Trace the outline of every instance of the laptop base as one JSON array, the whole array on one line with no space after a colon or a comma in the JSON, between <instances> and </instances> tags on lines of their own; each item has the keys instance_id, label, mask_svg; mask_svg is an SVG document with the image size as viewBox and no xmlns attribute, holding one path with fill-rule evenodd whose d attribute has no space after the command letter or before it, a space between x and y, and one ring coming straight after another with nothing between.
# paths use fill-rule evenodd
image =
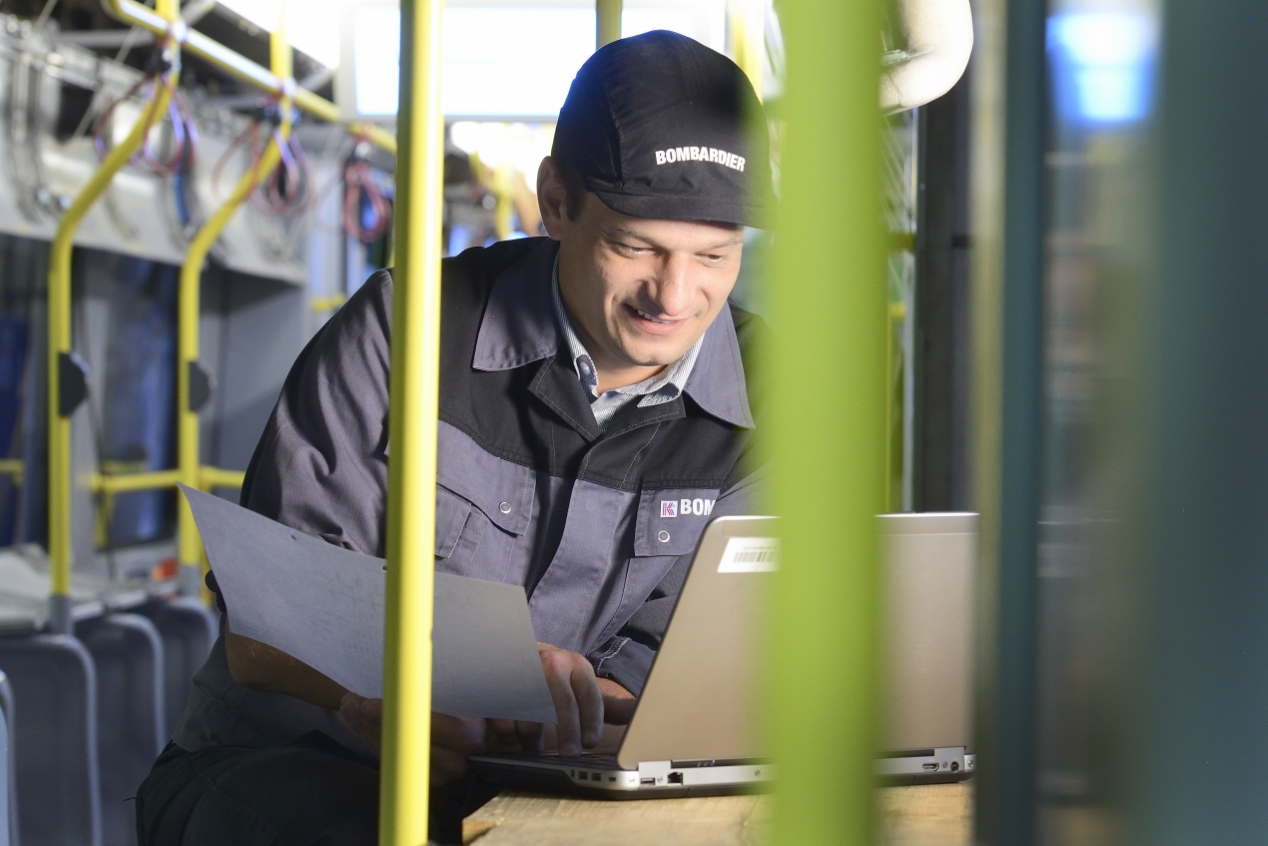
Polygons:
<instances>
[{"instance_id":1,"label":"laptop base","mask_svg":"<svg viewBox=\"0 0 1268 846\"><path fill-rule=\"evenodd\" d=\"M755 793L768 789L771 767L766 763L723 762L714 766L701 766L695 762L662 762L643 765L639 770L622 769L613 757L601 756L560 759L550 755L527 755L471 756L469 760L471 767L487 781L510 788L610 800L699 797Z\"/></svg>"}]
</instances>

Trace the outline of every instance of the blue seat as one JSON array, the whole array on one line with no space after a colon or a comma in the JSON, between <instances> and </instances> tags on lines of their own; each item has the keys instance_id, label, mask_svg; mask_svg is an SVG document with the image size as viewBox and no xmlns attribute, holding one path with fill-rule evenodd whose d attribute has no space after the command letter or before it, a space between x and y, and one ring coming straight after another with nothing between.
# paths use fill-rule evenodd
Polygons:
<instances>
[{"instance_id":1,"label":"blue seat","mask_svg":"<svg viewBox=\"0 0 1268 846\"><path fill-rule=\"evenodd\" d=\"M167 740L163 642L158 630L149 617L131 613L113 613L76 624L76 633L91 654L96 667L97 685L98 751L103 846L134 846L136 842L135 804L133 798Z\"/></svg>"},{"instance_id":2,"label":"blue seat","mask_svg":"<svg viewBox=\"0 0 1268 846\"><path fill-rule=\"evenodd\" d=\"M218 634L219 622L217 614L193 597L179 597L147 604L139 610L153 621L163 641L166 725L169 736L176 730L188 700L193 676L205 661Z\"/></svg>"},{"instance_id":3,"label":"blue seat","mask_svg":"<svg viewBox=\"0 0 1268 846\"><path fill-rule=\"evenodd\" d=\"M77 638L68 635L38 634L0 637L0 666L8 676L16 702L22 703L23 717L14 724L19 830L23 846L63 846L67 844L101 846L101 814L98 784L97 694L96 672L91 654Z\"/></svg>"}]
</instances>

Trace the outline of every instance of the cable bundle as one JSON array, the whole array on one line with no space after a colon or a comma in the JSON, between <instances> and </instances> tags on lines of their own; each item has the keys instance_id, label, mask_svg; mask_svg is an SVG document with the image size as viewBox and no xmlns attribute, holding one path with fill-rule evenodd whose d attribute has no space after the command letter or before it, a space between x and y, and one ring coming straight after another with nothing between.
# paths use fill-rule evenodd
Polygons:
<instances>
[{"instance_id":1,"label":"cable bundle","mask_svg":"<svg viewBox=\"0 0 1268 846\"><path fill-rule=\"evenodd\" d=\"M342 221L343 229L350 235L367 244L374 243L382 239L390 230L392 209L390 203L379 187L367 159L369 148L368 142L362 139L356 146L344 165L344 195ZM363 205L368 207L370 221L365 224L363 214Z\"/></svg>"},{"instance_id":2,"label":"cable bundle","mask_svg":"<svg viewBox=\"0 0 1268 846\"><path fill-rule=\"evenodd\" d=\"M224 165L236 150L246 143L250 158L250 171L253 175L252 203L263 212L294 217L305 213L311 206L313 197L311 169L301 144L294 132L284 139L279 129L281 122L276 100L264 107L262 117L252 122L226 149L213 168L211 179L212 190L220 201L219 185ZM270 174L259 174L259 164L270 141L278 145L280 161ZM266 125L271 126L271 132L260 131Z\"/></svg>"},{"instance_id":3,"label":"cable bundle","mask_svg":"<svg viewBox=\"0 0 1268 846\"><path fill-rule=\"evenodd\" d=\"M280 151L280 162L262 183L259 190L253 195L253 203L263 211L291 217L298 216L308 211L312 197L312 180L311 169L301 144L294 131L284 140L276 126L273 131L273 139Z\"/></svg>"},{"instance_id":4,"label":"cable bundle","mask_svg":"<svg viewBox=\"0 0 1268 846\"><path fill-rule=\"evenodd\" d=\"M98 116L93 129L94 148L103 161L111 149L106 137L113 113L120 104L131 99L148 84L149 92L142 118L145 123L145 133L142 145L130 160L133 165L144 168L158 176L169 176L188 173L194 162L198 141L196 124L184 104L169 73L170 67L168 60L156 53L146 74L131 87L123 96L112 102ZM160 86L166 86L170 92L168 116L172 129L172 147L165 160L155 151L149 132L158 119L154 106Z\"/></svg>"}]
</instances>

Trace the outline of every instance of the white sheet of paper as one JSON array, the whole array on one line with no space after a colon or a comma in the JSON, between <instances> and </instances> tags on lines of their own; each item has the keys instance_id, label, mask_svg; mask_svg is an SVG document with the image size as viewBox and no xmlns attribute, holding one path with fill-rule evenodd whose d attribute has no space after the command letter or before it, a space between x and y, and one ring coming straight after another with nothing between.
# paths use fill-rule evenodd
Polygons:
<instances>
[{"instance_id":1,"label":"white sheet of paper","mask_svg":"<svg viewBox=\"0 0 1268 846\"><path fill-rule=\"evenodd\" d=\"M265 643L292 656L360 695L381 698L386 574L384 560L347 550L290 528L227 501L181 485L190 504L212 567L228 608L231 632ZM510 719L555 724L555 711L538 656L525 594L521 587L437 573L435 577L433 636L433 710L451 715Z\"/></svg>"}]
</instances>

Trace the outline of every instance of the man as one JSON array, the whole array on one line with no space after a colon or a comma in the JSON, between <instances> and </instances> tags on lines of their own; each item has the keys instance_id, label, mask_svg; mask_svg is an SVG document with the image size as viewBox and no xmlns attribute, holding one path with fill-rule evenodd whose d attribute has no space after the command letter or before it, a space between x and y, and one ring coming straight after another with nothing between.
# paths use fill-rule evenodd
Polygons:
<instances>
[{"instance_id":1,"label":"man","mask_svg":"<svg viewBox=\"0 0 1268 846\"><path fill-rule=\"evenodd\" d=\"M657 32L608 44L581 68L561 112L552 152L537 175L539 201L548 238L506 242L446 260L443 270L439 455L435 563L439 571L524 585L559 727L432 715L432 779L440 784L464 775L467 755L487 746L538 748L545 742L570 755L600 743L606 723L624 719L649 670L700 534L712 516L750 511L752 414L745 352L757 321L727 302L740 267L743 233L769 195L767 142L744 131L761 107L743 73L730 60L682 36ZM380 702L363 699L273 648L226 632L198 676L185 718L138 795L138 820L143 844L373 843L375 835ZM311 342L292 369L248 471L242 503L264 515L347 548L383 555L387 468L391 275L374 275Z\"/></svg>"}]
</instances>

